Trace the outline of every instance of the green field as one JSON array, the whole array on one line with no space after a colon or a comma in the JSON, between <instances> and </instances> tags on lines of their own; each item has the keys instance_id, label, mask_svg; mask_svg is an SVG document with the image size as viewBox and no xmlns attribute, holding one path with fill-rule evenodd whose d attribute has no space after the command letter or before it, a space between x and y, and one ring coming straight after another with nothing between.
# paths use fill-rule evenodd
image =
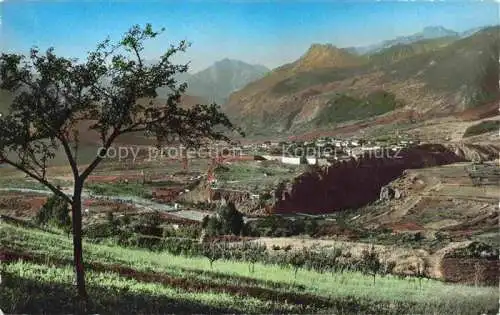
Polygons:
<instances>
[{"instance_id":1,"label":"green field","mask_svg":"<svg viewBox=\"0 0 500 315\"><path fill-rule=\"evenodd\" d=\"M353 272L335 273L321 273L300 269L295 278L293 269L270 265L256 264L254 273L249 270L248 263L231 261L216 261L211 269L207 258L176 256L166 253L84 243L84 255L86 263L89 292L91 298L90 311L109 314L128 313L249 313L394 314L476 314L485 313L496 314L498 289L489 287L472 287L447 284L432 280L424 280L421 285L416 281L399 279L389 276L381 278L374 284L372 277ZM66 236L13 226L3 223L0 227L0 248L24 256L24 262L14 261L2 265L3 288L0 292L0 307L4 312L21 313L45 312L56 313L68 313L72 311L73 288L71 284L73 277L71 265L72 247L70 239Z\"/></svg>"},{"instance_id":2,"label":"green field","mask_svg":"<svg viewBox=\"0 0 500 315\"><path fill-rule=\"evenodd\" d=\"M218 186L222 188L248 190L255 192L271 190L281 182L293 179L304 171L305 167L302 165L283 165L283 164L271 161L255 162L240 162L225 166L220 167L215 170L216 176L218 180Z\"/></svg>"}]
</instances>

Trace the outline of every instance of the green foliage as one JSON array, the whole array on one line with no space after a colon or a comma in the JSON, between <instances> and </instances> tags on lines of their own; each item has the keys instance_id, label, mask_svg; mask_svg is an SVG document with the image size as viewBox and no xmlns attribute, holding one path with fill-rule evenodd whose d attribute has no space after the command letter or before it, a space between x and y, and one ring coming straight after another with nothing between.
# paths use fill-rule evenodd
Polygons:
<instances>
[{"instance_id":1,"label":"green foliage","mask_svg":"<svg viewBox=\"0 0 500 315\"><path fill-rule=\"evenodd\" d=\"M71 220L69 214L68 204L66 200L56 195L52 195L46 202L38 212L35 218L35 222L40 225L48 225L67 230L71 229Z\"/></svg>"},{"instance_id":2,"label":"green foliage","mask_svg":"<svg viewBox=\"0 0 500 315\"><path fill-rule=\"evenodd\" d=\"M484 258L494 260L498 260L499 250L485 243L481 242L473 242L465 247L457 249L448 253L447 253L445 257L454 258Z\"/></svg>"},{"instance_id":3,"label":"green foliage","mask_svg":"<svg viewBox=\"0 0 500 315\"><path fill-rule=\"evenodd\" d=\"M252 236L282 237L287 237L307 234L311 236L317 233L321 225L314 219L302 219L304 218L289 219L285 217L277 215L273 215L247 222L248 228Z\"/></svg>"},{"instance_id":4,"label":"green foliage","mask_svg":"<svg viewBox=\"0 0 500 315\"><path fill-rule=\"evenodd\" d=\"M35 46L27 56L3 52L0 57L0 90L4 90L14 96L7 114L0 117L0 159L28 174L68 202L80 201L84 183L88 177L103 160L103 153L107 153L114 141L121 135L141 132L154 135L159 144L171 139L191 147L197 147L209 140L230 141L228 131L243 133L233 125L217 104L206 105L198 104L189 108L180 107L181 99L187 88L187 84L177 84L177 76L188 71L188 65L178 65L170 62L175 55L186 50L189 44L183 40L176 46L171 46L154 64L144 63L144 46L147 41L156 38L160 32L155 32L149 23L144 26L134 25L117 41L106 40L98 44L96 50L89 52L85 61L57 56L53 47L42 53ZM65 195L60 188L47 180L46 171L48 163L62 147L73 175L75 186L73 199ZM101 150L84 169L80 170L77 158L80 131L76 120L92 122L86 132L101 140ZM75 252L74 262L82 261L81 236L81 222L74 222ZM83 268L77 265L78 292L81 298L86 297ZM158 96L156 91L160 88L167 88L169 92L165 100L156 106L153 101ZM17 160L10 157L17 156Z\"/></svg>"},{"instance_id":5,"label":"green foliage","mask_svg":"<svg viewBox=\"0 0 500 315\"><path fill-rule=\"evenodd\" d=\"M317 125L324 125L332 123L337 123L350 120L360 120L383 114L402 106L402 103L396 99L394 94L381 90L371 93L363 98L358 98L342 94L338 94L328 102L328 104L317 117L316 122Z\"/></svg>"},{"instance_id":6,"label":"green foliage","mask_svg":"<svg viewBox=\"0 0 500 315\"><path fill-rule=\"evenodd\" d=\"M205 217L202 223L202 227L206 230L208 236L223 235L227 235L231 234L236 235L240 235L243 231L244 227L244 223L243 216L236 208L233 202L230 202L225 205L221 207L217 210L216 215L211 217Z\"/></svg>"},{"instance_id":7,"label":"green foliage","mask_svg":"<svg viewBox=\"0 0 500 315\"><path fill-rule=\"evenodd\" d=\"M102 222L104 223L99 223L90 225L85 229L83 233L86 238L91 239L96 239L103 238L112 237L116 235L118 231L116 226L112 223L108 222Z\"/></svg>"},{"instance_id":8,"label":"green foliage","mask_svg":"<svg viewBox=\"0 0 500 315\"><path fill-rule=\"evenodd\" d=\"M205 244L202 248L202 254L208 259L210 264L210 268L213 269L213 263L217 260L222 258L224 254L224 249L221 244L215 243L207 243L209 244Z\"/></svg>"},{"instance_id":9,"label":"green foliage","mask_svg":"<svg viewBox=\"0 0 500 315\"><path fill-rule=\"evenodd\" d=\"M346 270L341 272L321 273L314 270L307 264L293 277L293 270L286 260L287 253L267 256L267 261L255 264L256 272L249 271L250 262L226 257L242 257L238 244L228 245L223 258L216 261L211 270L206 257L177 255L105 245L86 243L86 264L100 268L88 268L88 287L91 300L89 313L109 314L136 313L247 313L258 314L266 313L376 314L496 314L498 310L498 289L493 287L476 287L451 284L430 280L423 282L421 289L413 282L390 276L378 279L376 287L372 285L372 279L358 272ZM69 265L72 259L72 240L60 235L4 225L0 232L0 246L5 249L30 253L41 259L37 262L14 262L5 264L0 293L0 308L7 313L73 313L72 269ZM323 258L329 252L318 250L316 255L311 249L311 257ZM340 267L347 255L341 255L336 264ZM174 245L184 241L176 240L169 241ZM249 243L249 247L258 250L256 245ZM255 255L249 251L246 257ZM214 305L225 309L214 309Z\"/></svg>"},{"instance_id":10,"label":"green foliage","mask_svg":"<svg viewBox=\"0 0 500 315\"><path fill-rule=\"evenodd\" d=\"M368 250L363 250L362 252L362 256L360 264L361 270L364 273L368 275L372 275L373 277L373 282L375 285L375 279L376 275L382 271L382 265L380 261L378 253L375 250L374 246L373 246Z\"/></svg>"},{"instance_id":11,"label":"green foliage","mask_svg":"<svg viewBox=\"0 0 500 315\"><path fill-rule=\"evenodd\" d=\"M115 221L113 213L110 211L106 213L106 219L107 223L111 224L115 224Z\"/></svg>"},{"instance_id":12,"label":"green foliage","mask_svg":"<svg viewBox=\"0 0 500 315\"><path fill-rule=\"evenodd\" d=\"M317 220L313 219L306 221L305 226L305 233L312 237L313 236L315 235L319 226Z\"/></svg>"},{"instance_id":13,"label":"green foliage","mask_svg":"<svg viewBox=\"0 0 500 315\"><path fill-rule=\"evenodd\" d=\"M498 120L487 120L479 123L475 125L473 125L467 128L463 136L464 138L490 132L493 131L498 131L500 128L500 121Z\"/></svg>"},{"instance_id":14,"label":"green foliage","mask_svg":"<svg viewBox=\"0 0 500 315\"><path fill-rule=\"evenodd\" d=\"M197 239L200 237L201 231L200 225L196 224L191 224L193 225L182 225L175 229L172 227L164 227L163 230L163 237L175 237L184 238Z\"/></svg>"}]
</instances>

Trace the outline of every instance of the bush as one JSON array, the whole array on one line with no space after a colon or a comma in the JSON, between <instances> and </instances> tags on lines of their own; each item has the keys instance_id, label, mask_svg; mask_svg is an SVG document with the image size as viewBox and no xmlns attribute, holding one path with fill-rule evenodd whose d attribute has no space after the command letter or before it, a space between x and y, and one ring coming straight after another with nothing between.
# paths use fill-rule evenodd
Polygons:
<instances>
[{"instance_id":1,"label":"bush","mask_svg":"<svg viewBox=\"0 0 500 315\"><path fill-rule=\"evenodd\" d=\"M362 250L361 271L365 274L374 276L373 277L374 284L375 284L375 280L376 274L381 272L382 270L382 265L380 261L378 253L375 250L374 246L373 246L368 250Z\"/></svg>"},{"instance_id":2,"label":"bush","mask_svg":"<svg viewBox=\"0 0 500 315\"><path fill-rule=\"evenodd\" d=\"M94 239L111 237L116 235L117 231L116 226L112 223L108 222L104 222L104 223L93 224L88 226L89 227L85 228L84 233L83 233L86 238Z\"/></svg>"},{"instance_id":3,"label":"bush","mask_svg":"<svg viewBox=\"0 0 500 315\"><path fill-rule=\"evenodd\" d=\"M274 215L248 222L246 229L252 234L246 234L253 236L282 237L289 237L306 233L311 235L317 233L317 222L311 224L309 221L298 218L295 220L288 219L277 215ZM305 227L309 224L309 229L307 232Z\"/></svg>"},{"instance_id":4,"label":"bush","mask_svg":"<svg viewBox=\"0 0 500 315\"><path fill-rule=\"evenodd\" d=\"M201 230L199 225L197 224L192 224L194 225L190 225L180 226L176 229L172 227L168 226L163 228L163 232L162 237L166 238L167 237L176 237L185 238L198 239L200 236Z\"/></svg>"},{"instance_id":5,"label":"bush","mask_svg":"<svg viewBox=\"0 0 500 315\"><path fill-rule=\"evenodd\" d=\"M46 202L36 215L35 220L37 224L42 225L48 225L53 226L67 230L71 229L71 220L69 214L68 203L61 197L56 195L52 195Z\"/></svg>"},{"instance_id":6,"label":"bush","mask_svg":"<svg viewBox=\"0 0 500 315\"><path fill-rule=\"evenodd\" d=\"M318 228L318 224L316 220L312 219L312 220L307 221L305 225L305 233L312 237L313 236L317 233Z\"/></svg>"},{"instance_id":7,"label":"bush","mask_svg":"<svg viewBox=\"0 0 500 315\"><path fill-rule=\"evenodd\" d=\"M235 235L239 235L244 231L245 223L244 225L243 215L239 211L238 212L233 202L229 202L228 204L218 209L216 216L209 217L205 217L202 223L202 227L206 229L207 233L207 236L226 235L231 234Z\"/></svg>"}]
</instances>

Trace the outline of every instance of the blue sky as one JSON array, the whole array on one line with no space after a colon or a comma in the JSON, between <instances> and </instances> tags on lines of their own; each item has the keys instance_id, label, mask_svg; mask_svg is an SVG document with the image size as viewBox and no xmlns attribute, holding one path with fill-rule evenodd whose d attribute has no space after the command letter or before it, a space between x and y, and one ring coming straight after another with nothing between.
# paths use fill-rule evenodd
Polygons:
<instances>
[{"instance_id":1,"label":"blue sky","mask_svg":"<svg viewBox=\"0 0 500 315\"><path fill-rule=\"evenodd\" d=\"M1 27L0 32L0 45L2 51L26 52L31 46L36 45L43 49L54 46L57 52L68 56L81 58L99 42L109 35L116 39L133 24L152 23L155 28L165 27L167 32L147 46L146 56L154 60L173 43L185 38L193 44L183 57L176 59L180 62L191 60L192 71L198 71L223 58L236 59L273 68L296 59L302 55L312 43L331 43L339 47L357 46L371 44L398 36L411 34L419 31L426 26L440 25L457 31L462 31L478 26L498 24L499 18L498 3L462 1L431 2L318 1L168 1L46 1L0 0Z\"/></svg>"}]
</instances>

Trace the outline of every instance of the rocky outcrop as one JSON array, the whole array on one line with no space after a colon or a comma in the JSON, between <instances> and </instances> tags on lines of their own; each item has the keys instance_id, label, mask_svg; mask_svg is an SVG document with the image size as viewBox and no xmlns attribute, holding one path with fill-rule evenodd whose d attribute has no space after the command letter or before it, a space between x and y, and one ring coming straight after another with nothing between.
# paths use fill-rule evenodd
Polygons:
<instances>
[{"instance_id":1,"label":"rocky outcrop","mask_svg":"<svg viewBox=\"0 0 500 315\"><path fill-rule=\"evenodd\" d=\"M284 192L284 198L275 203L275 212L280 213L294 212L317 213L326 213L340 210L357 208L377 200L380 196L381 188L402 175L405 169L430 167L464 161L464 159L442 145L432 145L428 144L401 151L397 155L381 157L366 156L357 160L343 161L330 166L305 173L295 179L291 188ZM387 188L387 197L396 197L396 192Z\"/></svg>"},{"instance_id":2,"label":"rocky outcrop","mask_svg":"<svg viewBox=\"0 0 500 315\"><path fill-rule=\"evenodd\" d=\"M399 199L402 197L402 193L398 188L394 188L390 186L383 186L380 191L380 195L379 200L384 201L386 201L394 199Z\"/></svg>"}]
</instances>

